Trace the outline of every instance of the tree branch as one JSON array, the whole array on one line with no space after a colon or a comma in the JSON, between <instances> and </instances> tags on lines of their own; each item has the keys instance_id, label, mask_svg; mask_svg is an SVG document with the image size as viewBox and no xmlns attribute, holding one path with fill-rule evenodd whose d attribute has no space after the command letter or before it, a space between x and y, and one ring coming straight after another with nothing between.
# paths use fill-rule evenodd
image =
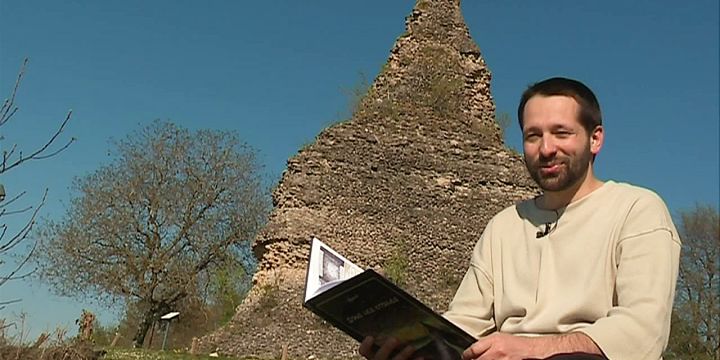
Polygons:
<instances>
[{"instance_id":1,"label":"tree branch","mask_svg":"<svg viewBox=\"0 0 720 360\"><path fill-rule=\"evenodd\" d=\"M1 174L29 160L37 160L46 159L55 156L69 147L77 138L72 137L68 142L58 149L47 155L42 155L55 141L62 132L72 116L72 109L67 114L65 119L60 126L46 143L27 157L23 157L22 153L20 153L19 157L16 161L8 163L8 161L15 149L15 144L10 154L10 155L3 154L3 161L0 167L0 174Z\"/></svg>"},{"instance_id":2,"label":"tree branch","mask_svg":"<svg viewBox=\"0 0 720 360\"><path fill-rule=\"evenodd\" d=\"M14 106L14 102L19 85L21 81L24 76L25 72L29 59L25 58L22 65L17 78L11 94L10 98L6 99L0 109L0 126L1 126L8 122L16 112L18 108Z\"/></svg>"}]
</instances>

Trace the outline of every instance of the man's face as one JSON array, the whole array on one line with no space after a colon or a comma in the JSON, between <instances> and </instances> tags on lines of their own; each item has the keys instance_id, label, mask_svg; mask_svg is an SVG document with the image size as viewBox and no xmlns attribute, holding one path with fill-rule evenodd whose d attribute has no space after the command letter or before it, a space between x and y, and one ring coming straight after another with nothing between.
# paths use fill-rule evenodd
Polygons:
<instances>
[{"instance_id":1,"label":"man's face","mask_svg":"<svg viewBox=\"0 0 720 360\"><path fill-rule=\"evenodd\" d=\"M580 106L573 98L565 96L548 96L536 95L528 100L524 109L523 137L525 164L532 178L544 191L553 192L567 190L586 178L586 174L591 166L592 158L599 150L599 146L595 146L595 140L591 146L591 137L579 122Z\"/></svg>"}]
</instances>

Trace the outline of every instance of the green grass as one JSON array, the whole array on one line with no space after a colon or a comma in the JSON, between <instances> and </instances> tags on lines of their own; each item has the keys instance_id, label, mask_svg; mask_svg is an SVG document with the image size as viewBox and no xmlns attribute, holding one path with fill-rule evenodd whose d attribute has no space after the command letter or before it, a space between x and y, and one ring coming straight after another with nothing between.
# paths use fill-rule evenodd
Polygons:
<instances>
[{"instance_id":1,"label":"green grass","mask_svg":"<svg viewBox=\"0 0 720 360\"><path fill-rule=\"evenodd\" d=\"M205 355L193 355L185 353L172 351L159 351L139 349L119 349L108 349L108 353L101 359L106 360L255 360L258 358L247 357L239 358L223 357L225 356L216 357L212 357Z\"/></svg>"}]
</instances>

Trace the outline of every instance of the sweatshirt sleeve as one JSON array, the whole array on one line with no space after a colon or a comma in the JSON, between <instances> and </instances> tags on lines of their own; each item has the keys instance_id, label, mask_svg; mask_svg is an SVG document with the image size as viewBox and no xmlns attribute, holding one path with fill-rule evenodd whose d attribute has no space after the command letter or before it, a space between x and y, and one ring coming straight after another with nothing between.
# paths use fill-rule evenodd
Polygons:
<instances>
[{"instance_id":1,"label":"sweatshirt sleeve","mask_svg":"<svg viewBox=\"0 0 720 360\"><path fill-rule=\"evenodd\" d=\"M617 271L615 283L615 304L604 317L580 331L591 337L609 359L659 359L667 344L670 328L670 320L679 263L680 241L665 205L656 195L652 194L638 199L630 209L620 230L620 236L616 248Z\"/></svg>"},{"instance_id":2,"label":"sweatshirt sleeve","mask_svg":"<svg viewBox=\"0 0 720 360\"><path fill-rule=\"evenodd\" d=\"M480 239L475 246L471 256L470 265L447 311L443 316L476 338L487 334L495 330L493 305L494 301L492 276L490 262L491 236L491 224L488 224Z\"/></svg>"}]
</instances>

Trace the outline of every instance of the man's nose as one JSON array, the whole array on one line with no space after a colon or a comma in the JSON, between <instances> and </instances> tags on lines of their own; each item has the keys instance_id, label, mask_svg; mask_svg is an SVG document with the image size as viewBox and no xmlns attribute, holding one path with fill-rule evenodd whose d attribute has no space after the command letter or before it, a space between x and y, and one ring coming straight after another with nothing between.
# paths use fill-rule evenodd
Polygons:
<instances>
[{"instance_id":1,"label":"man's nose","mask_svg":"<svg viewBox=\"0 0 720 360\"><path fill-rule=\"evenodd\" d=\"M546 136L542 139L540 147L540 151L542 156L545 157L550 157L554 156L557 151L557 147L551 137Z\"/></svg>"}]
</instances>

